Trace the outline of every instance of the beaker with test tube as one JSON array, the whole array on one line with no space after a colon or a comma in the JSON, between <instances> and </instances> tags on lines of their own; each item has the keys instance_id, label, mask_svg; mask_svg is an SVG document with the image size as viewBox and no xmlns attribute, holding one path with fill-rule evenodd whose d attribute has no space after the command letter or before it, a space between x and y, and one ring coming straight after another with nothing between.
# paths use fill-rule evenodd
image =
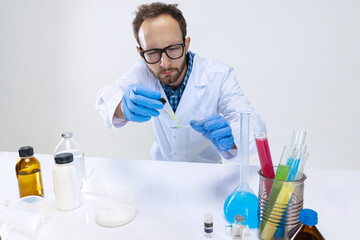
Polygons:
<instances>
[{"instance_id":1,"label":"beaker with test tube","mask_svg":"<svg viewBox=\"0 0 360 240\"><path fill-rule=\"evenodd\" d=\"M241 113L240 118L240 149L238 149L240 158L240 183L236 189L228 196L224 204L224 213L227 221L231 223L236 215L243 215L245 219L244 225L248 225L250 229L251 228L258 228L258 220L257 216L258 206L258 201L257 197L254 193L250 188L248 184L249 162L249 142L250 120L250 113Z\"/></svg>"},{"instance_id":2,"label":"beaker with test tube","mask_svg":"<svg viewBox=\"0 0 360 240\"><path fill-rule=\"evenodd\" d=\"M287 239L287 233L299 223L298 216L303 206L304 196L304 183L306 176L303 172L304 165L309 155L306 150L306 145L304 145L306 133L305 131L294 131L292 140L290 146L285 146L281 156L279 165L276 171L275 178L270 178L263 174L262 170L258 172L260 177L259 186L259 221L258 238L263 240L282 239Z\"/></svg>"}]
</instances>

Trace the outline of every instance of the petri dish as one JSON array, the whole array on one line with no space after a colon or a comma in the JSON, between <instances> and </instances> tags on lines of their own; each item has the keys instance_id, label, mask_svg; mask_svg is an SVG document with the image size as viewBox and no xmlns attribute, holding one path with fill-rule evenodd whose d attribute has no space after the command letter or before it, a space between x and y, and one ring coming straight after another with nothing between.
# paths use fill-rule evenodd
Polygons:
<instances>
[{"instance_id":1,"label":"petri dish","mask_svg":"<svg viewBox=\"0 0 360 240\"><path fill-rule=\"evenodd\" d=\"M134 198L132 193L127 191L112 190L108 190L107 192L97 198L95 202L95 222L99 225L105 227L116 227L124 225L130 222L135 218L136 214L136 209L134 205Z\"/></svg>"}]
</instances>

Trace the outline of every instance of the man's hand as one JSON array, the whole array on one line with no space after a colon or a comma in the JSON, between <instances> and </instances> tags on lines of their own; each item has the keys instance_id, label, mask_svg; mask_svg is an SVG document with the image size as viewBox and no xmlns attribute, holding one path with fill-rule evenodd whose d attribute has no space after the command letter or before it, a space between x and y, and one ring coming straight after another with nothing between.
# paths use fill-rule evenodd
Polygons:
<instances>
[{"instance_id":1,"label":"man's hand","mask_svg":"<svg viewBox=\"0 0 360 240\"><path fill-rule=\"evenodd\" d=\"M162 95L158 92L154 91L142 85L135 84L133 85L129 85L124 94L122 100L122 109L125 118L129 121L139 122L143 122L147 121L151 119L151 117L155 117L159 115L159 111L157 109L163 109L163 104L158 100Z\"/></svg>"},{"instance_id":2,"label":"man's hand","mask_svg":"<svg viewBox=\"0 0 360 240\"><path fill-rule=\"evenodd\" d=\"M223 151L228 151L234 144L234 140L231 129L225 118L221 115L215 114L206 119L200 120L201 121L191 120L190 123L191 127L201 134L206 138L212 141L213 144L219 149Z\"/></svg>"}]
</instances>

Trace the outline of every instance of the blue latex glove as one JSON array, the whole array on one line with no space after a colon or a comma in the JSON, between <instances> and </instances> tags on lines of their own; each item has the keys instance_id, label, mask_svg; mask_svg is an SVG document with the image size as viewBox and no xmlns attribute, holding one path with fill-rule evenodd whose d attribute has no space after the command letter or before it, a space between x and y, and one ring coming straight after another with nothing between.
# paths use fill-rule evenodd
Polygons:
<instances>
[{"instance_id":1,"label":"blue latex glove","mask_svg":"<svg viewBox=\"0 0 360 240\"><path fill-rule=\"evenodd\" d=\"M223 151L228 151L234 144L234 140L231 129L225 118L221 115L215 114L206 119L200 120L201 121L191 120L190 123L191 127L208 139L219 149Z\"/></svg>"},{"instance_id":2,"label":"blue latex glove","mask_svg":"<svg viewBox=\"0 0 360 240\"><path fill-rule=\"evenodd\" d=\"M158 92L154 91L142 85L135 84L133 85L129 85L124 94L122 99L123 103L122 104L122 108L125 118L129 121L139 122L143 122L147 121L151 119L151 117L155 117L159 115L159 111L157 109L163 109L163 104L158 100L162 95Z\"/></svg>"}]
</instances>

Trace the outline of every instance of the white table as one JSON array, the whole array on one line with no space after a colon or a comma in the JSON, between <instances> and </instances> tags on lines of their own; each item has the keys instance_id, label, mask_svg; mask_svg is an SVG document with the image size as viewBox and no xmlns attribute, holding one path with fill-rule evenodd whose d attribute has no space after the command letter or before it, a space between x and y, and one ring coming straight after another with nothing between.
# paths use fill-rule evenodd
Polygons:
<instances>
[{"instance_id":1,"label":"white table","mask_svg":"<svg viewBox=\"0 0 360 240\"><path fill-rule=\"evenodd\" d=\"M67 212L58 211L55 207L51 170L54 163L51 155L34 154L41 162L42 174L47 211L45 221L40 227L38 233L38 240L77 239L138 239L157 240L162 239L183 240L206 239L203 234L203 214L208 211L214 214L214 234L213 239L232 239L224 233L226 222L223 212L223 205L226 198L235 188L239 184L238 165L151 161L153 160L133 160L94 158L86 157L86 166L88 174L93 168L106 187L110 189L128 190L134 193L137 212L136 218L130 223L124 226L113 228L105 228L95 224L93 203L89 197L85 197L82 206L73 211ZM360 211L358 205L360 194L360 172L306 169L307 179L305 183L305 208L312 208L318 212L319 220L318 228L327 239L355 239L358 235ZM15 165L18 159L18 153L0 152L0 161L2 165L0 169L0 201L14 201L19 198L15 169ZM258 188L258 177L257 172L258 166L251 166L249 176L250 186L257 195ZM252 230L248 239L256 239L256 230Z\"/></svg>"}]
</instances>

